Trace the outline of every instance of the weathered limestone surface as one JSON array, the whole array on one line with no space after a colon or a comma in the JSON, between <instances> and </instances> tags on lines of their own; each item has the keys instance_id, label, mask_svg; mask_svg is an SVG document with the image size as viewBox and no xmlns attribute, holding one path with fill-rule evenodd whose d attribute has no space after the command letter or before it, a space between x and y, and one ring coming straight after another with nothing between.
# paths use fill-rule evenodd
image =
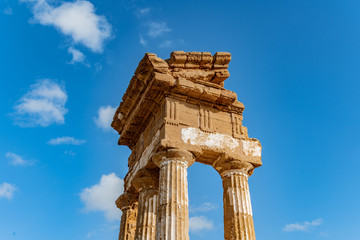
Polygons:
<instances>
[{"instance_id":1,"label":"weathered limestone surface","mask_svg":"<svg viewBox=\"0 0 360 240\"><path fill-rule=\"evenodd\" d=\"M116 112L111 126L120 134L118 144L128 146L132 151L128 161L129 170L124 179L124 187L125 195L137 196L138 207L136 228L131 220L136 213L134 206L128 212L124 206L121 229L120 239L162 239L170 240L189 238L188 231L188 196L187 169L194 161L213 166L220 174L223 180L224 194L224 219L225 239L255 239L249 189L247 179L254 169L261 166L261 144L257 139L249 138L247 128L242 125L244 105L238 101L235 93L224 88L224 82L230 75L227 68L232 56L228 53L220 52L214 55L206 52L190 52L176 51L171 53L170 59L164 60L148 52L140 62ZM120 197L117 204L125 206L125 197Z\"/></svg>"},{"instance_id":2,"label":"weathered limestone surface","mask_svg":"<svg viewBox=\"0 0 360 240\"><path fill-rule=\"evenodd\" d=\"M125 193L126 194L122 194L116 201L116 204L118 208L122 211L122 215L121 219L120 226L119 240L134 240L135 238L136 223L137 215L138 204L137 200L137 196L133 194L129 194Z\"/></svg>"},{"instance_id":3,"label":"weathered limestone surface","mask_svg":"<svg viewBox=\"0 0 360 240\"><path fill-rule=\"evenodd\" d=\"M188 196L187 168L194 163L194 155L185 150L174 149L170 149L165 151L156 153L153 157L153 160L160 169L160 186L158 219L158 223L156 231L156 239L189 240L189 232Z\"/></svg>"},{"instance_id":4,"label":"weathered limestone surface","mask_svg":"<svg viewBox=\"0 0 360 240\"><path fill-rule=\"evenodd\" d=\"M155 240L156 222L157 211L158 201L158 193L159 175L158 171L152 171L144 169L139 171L136 177L132 183L136 189L139 193L138 215L136 224L137 224L136 228L135 237L136 240Z\"/></svg>"},{"instance_id":5,"label":"weathered limestone surface","mask_svg":"<svg viewBox=\"0 0 360 240\"><path fill-rule=\"evenodd\" d=\"M251 175L254 167L248 163L240 160L230 159L225 156L221 156L214 164L215 169L219 172L223 180L223 186L224 216L225 240L255 240L255 234L252 214L252 210L248 182L248 176Z\"/></svg>"}]
</instances>

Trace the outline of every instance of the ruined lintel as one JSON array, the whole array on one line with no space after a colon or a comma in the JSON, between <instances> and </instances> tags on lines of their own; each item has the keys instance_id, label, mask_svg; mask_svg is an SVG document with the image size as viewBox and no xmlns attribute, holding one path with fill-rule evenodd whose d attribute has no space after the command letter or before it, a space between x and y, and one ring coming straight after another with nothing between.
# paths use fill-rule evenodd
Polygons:
<instances>
[{"instance_id":1,"label":"ruined lintel","mask_svg":"<svg viewBox=\"0 0 360 240\"><path fill-rule=\"evenodd\" d=\"M247 128L242 125L244 105L238 101L235 93L224 88L224 82L230 75L227 68L231 58L230 53L219 52L214 55L206 52L190 52L176 51L171 53L170 59L164 60L151 53L146 53L137 68L114 116L112 126L120 135L118 144L128 146L132 151L128 161L129 171L125 178L124 194L117 200L117 204L123 206L120 202L128 196L137 196L138 205L131 202L131 206L137 214L136 223L122 219L120 239L188 239L188 210L187 169L194 161L213 166L222 177L224 190L224 217L225 239L255 239L249 190L247 180L255 168L261 166L261 146L258 140L248 137Z\"/></svg>"}]
</instances>

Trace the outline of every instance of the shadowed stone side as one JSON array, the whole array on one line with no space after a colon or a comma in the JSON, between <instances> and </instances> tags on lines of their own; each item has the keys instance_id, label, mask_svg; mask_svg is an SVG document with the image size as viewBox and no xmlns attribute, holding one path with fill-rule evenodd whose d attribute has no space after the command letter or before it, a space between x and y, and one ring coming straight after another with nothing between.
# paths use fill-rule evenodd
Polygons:
<instances>
[{"instance_id":1,"label":"shadowed stone side","mask_svg":"<svg viewBox=\"0 0 360 240\"><path fill-rule=\"evenodd\" d=\"M134 240L135 238L136 223L137 215L138 204L137 200L137 196L125 193L124 193L116 200L116 204L118 208L122 211L122 215L120 225L119 240Z\"/></svg>"},{"instance_id":2,"label":"shadowed stone side","mask_svg":"<svg viewBox=\"0 0 360 240\"><path fill-rule=\"evenodd\" d=\"M136 188L139 193L139 198L137 223L135 235L135 240L155 240L156 224L157 209L158 201L158 188L159 176L158 171L151 171L144 169L141 171L139 171L137 175L132 184Z\"/></svg>"}]
</instances>

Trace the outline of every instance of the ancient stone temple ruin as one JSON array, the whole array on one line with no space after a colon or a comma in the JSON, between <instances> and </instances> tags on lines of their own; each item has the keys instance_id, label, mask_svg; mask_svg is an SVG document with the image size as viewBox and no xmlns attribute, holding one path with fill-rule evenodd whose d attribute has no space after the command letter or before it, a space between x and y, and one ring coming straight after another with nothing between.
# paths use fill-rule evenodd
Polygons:
<instances>
[{"instance_id":1,"label":"ancient stone temple ruin","mask_svg":"<svg viewBox=\"0 0 360 240\"><path fill-rule=\"evenodd\" d=\"M195 161L201 163L213 166L221 176L223 184L224 231L225 240L255 240L255 236L248 180L254 169L261 166L261 146L258 140L248 137L247 128L242 125L244 105L238 101L235 93L224 88L224 81L230 76L227 68L232 56L228 53L219 52L214 55L206 52L187 52L178 51L171 53L170 59L164 60L148 52L140 62L116 112L111 126L121 134L117 144L128 146L132 151L128 161L129 170L125 178L124 192L115 202L122 212L119 240L189 240L188 187L187 170Z\"/></svg>"}]
</instances>

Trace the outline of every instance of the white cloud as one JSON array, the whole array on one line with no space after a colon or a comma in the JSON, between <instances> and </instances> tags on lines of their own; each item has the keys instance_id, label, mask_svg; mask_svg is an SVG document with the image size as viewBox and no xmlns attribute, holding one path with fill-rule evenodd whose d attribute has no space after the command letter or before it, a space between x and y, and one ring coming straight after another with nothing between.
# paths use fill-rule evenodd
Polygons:
<instances>
[{"instance_id":1,"label":"white cloud","mask_svg":"<svg viewBox=\"0 0 360 240\"><path fill-rule=\"evenodd\" d=\"M170 32L171 30L167 25L165 22L150 22L149 24L149 28L148 35L152 38L158 37L159 36L163 34L163 33Z\"/></svg>"},{"instance_id":2,"label":"white cloud","mask_svg":"<svg viewBox=\"0 0 360 240\"><path fill-rule=\"evenodd\" d=\"M316 219L310 222L306 221L302 223L298 223L288 224L283 228L283 231L290 232L296 231L300 231L307 232L311 230L311 228L318 226L322 224L322 219L320 218L318 219Z\"/></svg>"},{"instance_id":3,"label":"white cloud","mask_svg":"<svg viewBox=\"0 0 360 240\"><path fill-rule=\"evenodd\" d=\"M198 212L207 212L213 210L217 208L217 206L213 205L214 204L207 202L202 203L200 206L197 207L194 207L190 206L189 208L189 212L193 212L191 213Z\"/></svg>"},{"instance_id":4,"label":"white cloud","mask_svg":"<svg viewBox=\"0 0 360 240\"><path fill-rule=\"evenodd\" d=\"M205 230L210 230L214 228L213 222L205 217L206 216L195 216L189 218L189 231L192 232L199 232Z\"/></svg>"},{"instance_id":5,"label":"white cloud","mask_svg":"<svg viewBox=\"0 0 360 240\"><path fill-rule=\"evenodd\" d=\"M107 130L111 129L111 123L113 119L114 113L115 115L116 108L108 105L107 106L103 106L99 108L98 113L98 115L94 120L97 126L100 128Z\"/></svg>"},{"instance_id":6,"label":"white cloud","mask_svg":"<svg viewBox=\"0 0 360 240\"><path fill-rule=\"evenodd\" d=\"M82 44L95 52L102 52L104 41L111 37L111 26L107 21L105 17L96 14L94 5L90 2L85 0L77 0L73 2L61 2L61 4L57 6L53 6L46 0L21 0L19 1L31 3L31 5L34 16L34 21L40 24L54 27L67 36L70 36L74 43L78 43Z\"/></svg>"},{"instance_id":7,"label":"white cloud","mask_svg":"<svg viewBox=\"0 0 360 240\"><path fill-rule=\"evenodd\" d=\"M0 184L0 198L7 198L8 200L12 199L13 196L15 191L17 190L17 187L15 185L4 182L5 183Z\"/></svg>"},{"instance_id":8,"label":"white cloud","mask_svg":"<svg viewBox=\"0 0 360 240\"><path fill-rule=\"evenodd\" d=\"M166 40L162 42L159 46L161 48L170 48L174 47L174 42L170 40Z\"/></svg>"},{"instance_id":9,"label":"white cloud","mask_svg":"<svg viewBox=\"0 0 360 240\"><path fill-rule=\"evenodd\" d=\"M49 145L65 145L63 144L72 145L81 145L85 143L86 142L85 140L77 139L73 137L66 136L64 137L60 137L52 139L51 138L48 142Z\"/></svg>"},{"instance_id":10,"label":"white cloud","mask_svg":"<svg viewBox=\"0 0 360 240\"><path fill-rule=\"evenodd\" d=\"M14 107L15 109L15 113L13 113L17 124L24 127L33 127L38 125L44 127L46 127L54 123L61 124L65 124L65 117L64 117L67 112L65 105L68 97L64 88L54 81L50 79L43 79L34 84L30 86L30 90L20 99L18 104Z\"/></svg>"},{"instance_id":11,"label":"white cloud","mask_svg":"<svg viewBox=\"0 0 360 240\"><path fill-rule=\"evenodd\" d=\"M123 191L123 180L116 176L115 173L111 173L107 175L102 175L99 183L92 186L88 188L83 189L80 194L81 201L84 203L84 211L87 212L96 211L100 211L104 212L104 214L107 220L111 221L115 220L119 220L121 215L121 211L115 206L115 201Z\"/></svg>"},{"instance_id":12,"label":"white cloud","mask_svg":"<svg viewBox=\"0 0 360 240\"><path fill-rule=\"evenodd\" d=\"M30 166L35 164L35 161L33 160L26 160L22 157L14 153L10 152L9 152L7 153L6 154L6 158L10 159L9 160L9 163L15 166Z\"/></svg>"},{"instance_id":13,"label":"white cloud","mask_svg":"<svg viewBox=\"0 0 360 240\"><path fill-rule=\"evenodd\" d=\"M140 35L140 43L142 46L146 46L147 43L145 39Z\"/></svg>"},{"instance_id":14,"label":"white cloud","mask_svg":"<svg viewBox=\"0 0 360 240\"><path fill-rule=\"evenodd\" d=\"M83 63L85 59L85 55L80 51L79 50L72 47L69 47L68 50L68 54L69 52L72 56L72 60L68 63L72 64L79 63Z\"/></svg>"}]
</instances>

